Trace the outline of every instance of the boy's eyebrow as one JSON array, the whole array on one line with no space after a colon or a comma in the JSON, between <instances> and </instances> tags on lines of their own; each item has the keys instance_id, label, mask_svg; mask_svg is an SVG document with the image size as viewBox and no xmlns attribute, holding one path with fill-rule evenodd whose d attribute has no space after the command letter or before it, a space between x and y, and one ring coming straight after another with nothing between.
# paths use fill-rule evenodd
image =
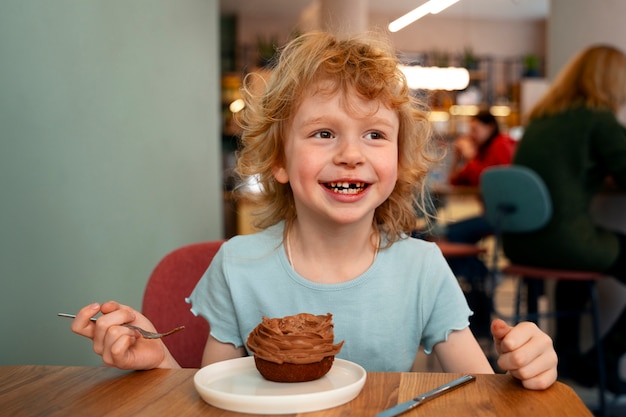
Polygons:
<instances>
[{"instance_id":1,"label":"boy's eyebrow","mask_svg":"<svg viewBox=\"0 0 626 417\"><path fill-rule=\"evenodd\" d=\"M371 124L382 124L386 125L391 128L395 127L395 124L388 119L390 118L378 117L369 117L371 118L367 118L371 121Z\"/></svg>"},{"instance_id":2,"label":"boy's eyebrow","mask_svg":"<svg viewBox=\"0 0 626 417\"><path fill-rule=\"evenodd\" d=\"M327 118L328 120L328 116L314 116L316 117L312 117L304 118L301 124L306 126L307 125L323 123Z\"/></svg>"},{"instance_id":3,"label":"boy's eyebrow","mask_svg":"<svg viewBox=\"0 0 626 417\"><path fill-rule=\"evenodd\" d=\"M303 126L322 124L326 123L327 121L338 117L334 115L330 114L326 115L312 117L304 119L300 125ZM391 128L395 127L394 123L389 120L388 118L382 117L365 116L361 119L367 120L370 125L378 124L382 124L387 126Z\"/></svg>"}]
</instances>

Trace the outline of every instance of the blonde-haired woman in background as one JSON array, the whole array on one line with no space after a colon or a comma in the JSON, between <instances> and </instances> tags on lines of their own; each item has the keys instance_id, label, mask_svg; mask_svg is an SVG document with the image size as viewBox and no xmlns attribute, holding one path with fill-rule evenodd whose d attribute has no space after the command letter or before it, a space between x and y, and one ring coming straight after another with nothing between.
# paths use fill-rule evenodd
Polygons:
<instances>
[{"instance_id":1,"label":"blonde-haired woman in background","mask_svg":"<svg viewBox=\"0 0 626 417\"><path fill-rule=\"evenodd\" d=\"M547 185L553 202L553 216L548 225L539 231L524 235L504 236L504 251L512 261L548 267L560 267L605 272L626 283L626 235L607 230L595 224L589 210L592 198L609 180L626 189L626 130L616 117L618 111L626 102L626 54L609 45L596 45L581 51L560 72L551 87L531 111L527 128L517 148L514 164L526 166L537 172ZM579 320L572 317L558 318L555 346L560 358L560 374L574 378L579 383L590 386L597 382L598 374L594 349L582 355L579 345ZM619 360L626 351L626 312L623 312L603 340L609 389L616 393L626 393L626 384L619 376ZM556 291L557 308L566 310L579 309L588 301L589 294L584 284L573 282L559 282Z\"/></svg>"}]
</instances>

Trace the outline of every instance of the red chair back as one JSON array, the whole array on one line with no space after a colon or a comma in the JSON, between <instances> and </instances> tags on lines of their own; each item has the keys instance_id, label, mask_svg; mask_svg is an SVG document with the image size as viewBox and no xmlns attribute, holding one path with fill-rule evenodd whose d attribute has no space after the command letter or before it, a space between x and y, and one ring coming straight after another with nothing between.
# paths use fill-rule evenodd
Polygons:
<instances>
[{"instance_id":1,"label":"red chair back","mask_svg":"<svg viewBox=\"0 0 626 417\"><path fill-rule=\"evenodd\" d=\"M165 256L157 265L153 271L147 283L142 304L142 313L151 320L157 330L164 331L181 325L185 325L185 330L163 339L170 352L183 368L200 368L203 351L209 334L209 325L204 318L194 316L185 300L208 267L223 241L210 241L192 244L176 249Z\"/></svg>"}]
</instances>

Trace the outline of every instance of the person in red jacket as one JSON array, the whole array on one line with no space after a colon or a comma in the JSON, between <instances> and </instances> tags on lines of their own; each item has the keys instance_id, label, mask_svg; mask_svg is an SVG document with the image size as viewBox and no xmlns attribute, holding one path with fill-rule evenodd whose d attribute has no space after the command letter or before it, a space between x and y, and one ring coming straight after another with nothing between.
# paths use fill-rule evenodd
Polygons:
<instances>
[{"instance_id":1,"label":"person in red jacket","mask_svg":"<svg viewBox=\"0 0 626 417\"><path fill-rule=\"evenodd\" d=\"M469 135L457 139L453 144L454 150L453 161L449 176L449 184L454 185L473 186L478 188L480 176L486 168L498 165L509 165L513 159L516 143L510 136L501 133L496 119L489 111L482 111L471 118L469 126ZM489 326L492 308L489 296L485 293L484 288L488 271L487 267L479 257L451 258L448 262L455 275L464 277L471 285L471 290L466 294L468 302L474 313L470 320L478 337L489 336ZM449 242L473 244L493 233L493 227L485 216L475 216L446 225L443 238Z\"/></svg>"},{"instance_id":2,"label":"person in red jacket","mask_svg":"<svg viewBox=\"0 0 626 417\"><path fill-rule=\"evenodd\" d=\"M454 143L454 153L453 160L449 174L449 184L454 185L478 186L480 177L485 168L500 165L507 165L511 163L515 149L516 143L512 138L505 134L501 133L496 119L489 111L482 111L471 117L469 128L469 135L458 138Z\"/></svg>"}]
</instances>

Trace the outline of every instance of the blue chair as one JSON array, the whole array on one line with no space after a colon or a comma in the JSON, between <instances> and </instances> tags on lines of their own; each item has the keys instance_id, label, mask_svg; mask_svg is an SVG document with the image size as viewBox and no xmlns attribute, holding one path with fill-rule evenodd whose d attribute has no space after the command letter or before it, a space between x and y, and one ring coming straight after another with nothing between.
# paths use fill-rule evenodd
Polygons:
<instances>
[{"instance_id":1,"label":"blue chair","mask_svg":"<svg viewBox=\"0 0 626 417\"><path fill-rule=\"evenodd\" d=\"M545 227L552 217L552 202L548 189L539 175L526 167L512 165L487 168L481 176L480 185L486 215L495 228L495 242L492 261L492 280L497 283L500 275L521 277L516 297L516 305L514 321L527 320L536 320L540 317L591 314L594 343L598 346L599 396L598 410L602 416L606 415L606 402L605 398L606 386L604 359L602 355L599 319L598 297L596 285L598 281L608 277L603 273L591 271L545 268L540 266L511 263L499 268L499 256L502 234L528 233ZM561 311L535 312L537 303L537 292L533 293L529 284L533 282L542 282L547 279L560 280L582 281L587 283L591 297L591 308L579 311ZM528 288L526 314L522 315L520 306L524 286Z\"/></svg>"}]
</instances>

